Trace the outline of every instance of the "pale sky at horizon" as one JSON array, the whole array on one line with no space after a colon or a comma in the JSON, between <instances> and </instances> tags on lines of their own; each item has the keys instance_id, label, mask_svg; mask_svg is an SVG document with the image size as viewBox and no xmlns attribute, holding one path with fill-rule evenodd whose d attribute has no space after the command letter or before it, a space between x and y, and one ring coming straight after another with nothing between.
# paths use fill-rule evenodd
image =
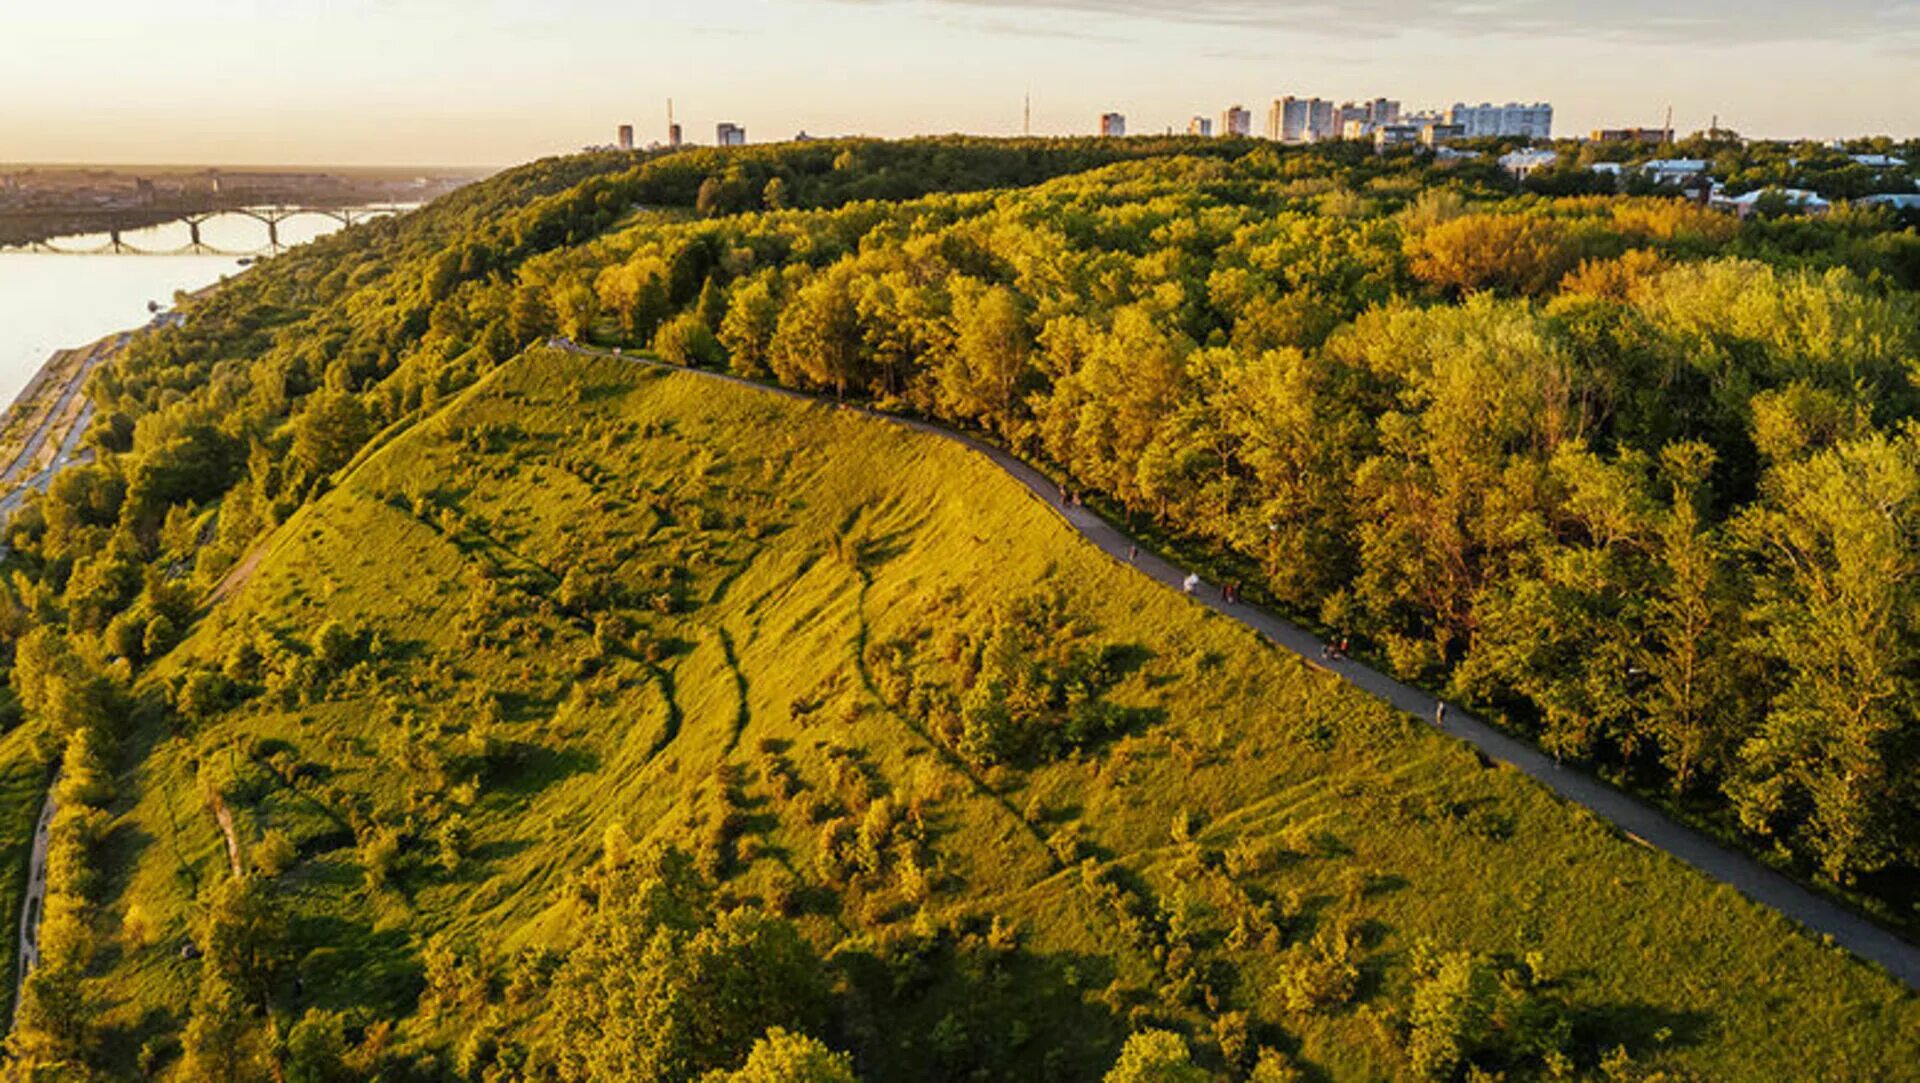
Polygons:
<instances>
[{"instance_id":1,"label":"pale sky at horizon","mask_svg":"<svg viewBox=\"0 0 1920 1083\"><path fill-rule=\"evenodd\" d=\"M1126 113L1131 132L1160 131L1239 102L1254 111L1257 132L1273 96L1395 97L1411 108L1490 100L1551 100L1560 136L1599 126L1659 125L1669 103L1682 133L1705 127L1712 115L1746 134L1773 137L1920 133L1920 0L1705 0L1690 4L1661 0L1362 0L1340 4L1311 0L547 0L95 0L87 4L0 0L8 43L0 70L0 162L430 165L497 166L612 140L616 123L634 122L641 143L663 137L667 96L691 140L711 143L716 121L742 122L755 143L813 134L1018 133L1023 92L1031 89L1036 134L1090 134L1103 110Z\"/></svg>"}]
</instances>

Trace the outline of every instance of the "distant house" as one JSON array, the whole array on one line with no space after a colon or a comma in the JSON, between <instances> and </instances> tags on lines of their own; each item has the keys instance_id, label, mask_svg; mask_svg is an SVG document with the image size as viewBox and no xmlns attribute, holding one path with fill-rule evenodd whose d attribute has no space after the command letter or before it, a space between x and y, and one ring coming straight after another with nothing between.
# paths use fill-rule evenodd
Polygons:
<instances>
[{"instance_id":1,"label":"distant house","mask_svg":"<svg viewBox=\"0 0 1920 1083\"><path fill-rule=\"evenodd\" d=\"M1810 214L1822 214L1830 209L1831 203L1813 191L1793 188L1766 188L1733 197L1715 194L1711 203L1715 208L1732 212L1743 218L1751 216L1763 201L1779 199L1792 209Z\"/></svg>"},{"instance_id":2,"label":"distant house","mask_svg":"<svg viewBox=\"0 0 1920 1083\"><path fill-rule=\"evenodd\" d=\"M1697 178L1707 175L1711 168L1711 162L1701 159L1655 159L1644 163L1639 168L1641 173L1656 183L1663 184L1684 185Z\"/></svg>"},{"instance_id":3,"label":"distant house","mask_svg":"<svg viewBox=\"0 0 1920 1083\"><path fill-rule=\"evenodd\" d=\"M1897 210L1920 210L1920 193L1887 193L1867 196L1856 201L1863 205L1884 206Z\"/></svg>"},{"instance_id":4,"label":"distant house","mask_svg":"<svg viewBox=\"0 0 1920 1083\"><path fill-rule=\"evenodd\" d=\"M1898 168L1907 165L1906 160L1896 156L1884 154L1854 154L1849 156L1851 160L1860 165L1872 168L1881 169Z\"/></svg>"},{"instance_id":5,"label":"distant house","mask_svg":"<svg viewBox=\"0 0 1920 1083\"><path fill-rule=\"evenodd\" d=\"M1498 165L1517 180L1522 180L1538 170L1550 167L1558 161L1559 156L1555 151L1544 149L1522 149L1505 154L1498 159Z\"/></svg>"}]
</instances>

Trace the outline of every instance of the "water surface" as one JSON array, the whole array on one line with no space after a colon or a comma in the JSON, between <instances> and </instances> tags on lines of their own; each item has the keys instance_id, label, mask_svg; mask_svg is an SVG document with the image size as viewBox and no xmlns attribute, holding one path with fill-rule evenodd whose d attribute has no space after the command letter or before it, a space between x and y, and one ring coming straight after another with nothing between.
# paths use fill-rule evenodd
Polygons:
<instances>
[{"instance_id":1,"label":"water surface","mask_svg":"<svg viewBox=\"0 0 1920 1083\"><path fill-rule=\"evenodd\" d=\"M0 407L10 403L54 350L84 345L109 334L144 324L149 318L148 302L170 307L175 290L194 290L247 270L233 257L193 256L70 255L17 253L0 255ZM203 225L202 240L225 249L246 250L265 244L265 225L240 216L222 216ZM189 239L187 227L180 222L125 233L122 240L137 247L164 250L183 246ZM300 243L341 228L332 218L302 214L279 224L279 237L284 244ZM106 242L104 234L57 239L57 246L82 251Z\"/></svg>"}]
</instances>

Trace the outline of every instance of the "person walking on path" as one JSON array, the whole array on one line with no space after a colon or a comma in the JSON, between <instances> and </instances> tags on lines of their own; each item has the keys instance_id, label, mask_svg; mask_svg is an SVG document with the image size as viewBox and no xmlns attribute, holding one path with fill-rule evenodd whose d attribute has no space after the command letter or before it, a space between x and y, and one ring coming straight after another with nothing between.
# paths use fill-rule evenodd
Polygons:
<instances>
[{"instance_id":1,"label":"person walking on path","mask_svg":"<svg viewBox=\"0 0 1920 1083\"><path fill-rule=\"evenodd\" d=\"M1130 565L1136 563L1138 552L1138 548L1137 543L1130 543L1128 551L1127 561Z\"/></svg>"},{"instance_id":2,"label":"person walking on path","mask_svg":"<svg viewBox=\"0 0 1920 1083\"><path fill-rule=\"evenodd\" d=\"M1446 721L1447 705L1444 701L1438 701L1435 714L1435 723L1438 728L1444 729Z\"/></svg>"},{"instance_id":3,"label":"person walking on path","mask_svg":"<svg viewBox=\"0 0 1920 1083\"><path fill-rule=\"evenodd\" d=\"M1190 572L1187 577L1183 580L1182 587L1184 593L1190 596L1194 595L1200 583L1200 579L1197 573Z\"/></svg>"}]
</instances>

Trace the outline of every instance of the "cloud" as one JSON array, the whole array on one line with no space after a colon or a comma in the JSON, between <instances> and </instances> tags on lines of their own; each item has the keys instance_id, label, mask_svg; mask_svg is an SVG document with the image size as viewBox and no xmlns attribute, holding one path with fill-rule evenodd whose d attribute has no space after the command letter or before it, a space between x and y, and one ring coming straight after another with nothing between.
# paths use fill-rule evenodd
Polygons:
<instances>
[{"instance_id":1,"label":"cloud","mask_svg":"<svg viewBox=\"0 0 1920 1083\"><path fill-rule=\"evenodd\" d=\"M1872 42L1897 53L1920 47L1920 2L1913 0L1684 0L1339 0L940 0L912 0L932 7L1000 14L994 30L999 33L1011 14L1045 13L1339 36L1357 33L1446 32L1463 35L1608 39L1642 44L1729 45L1800 41ZM873 5L902 4L911 0L835 0L840 3ZM1034 25L1034 34L1057 33L1053 26Z\"/></svg>"}]
</instances>

